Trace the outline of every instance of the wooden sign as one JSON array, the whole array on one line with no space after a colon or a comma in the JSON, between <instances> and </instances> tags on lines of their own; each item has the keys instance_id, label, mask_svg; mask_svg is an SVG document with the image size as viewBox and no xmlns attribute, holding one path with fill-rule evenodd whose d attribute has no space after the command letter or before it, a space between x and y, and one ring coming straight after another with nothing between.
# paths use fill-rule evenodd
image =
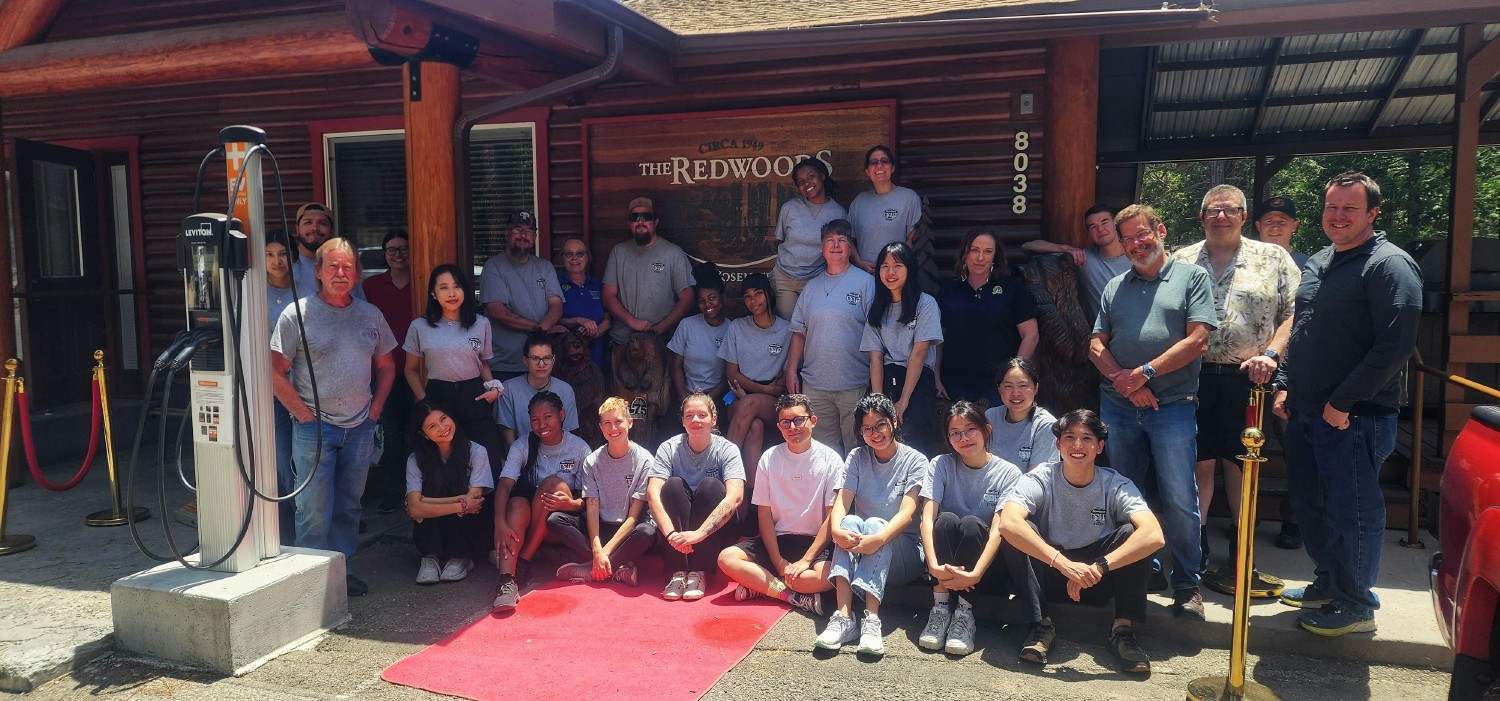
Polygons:
<instances>
[{"instance_id":1,"label":"wooden sign","mask_svg":"<svg viewBox=\"0 0 1500 701\"><path fill-rule=\"evenodd\" d=\"M781 203L798 196L792 181L792 168L803 158L823 160L839 187L838 201L846 207L857 193L870 187L863 168L864 153L875 144L892 145L897 104L892 100L799 107L584 120L586 216L590 245L597 261L606 261L611 247L629 237L626 219L629 200L642 196L652 198L660 223L657 233L682 247L694 261L715 261L728 280L740 280L749 272L770 270L776 255L775 227Z\"/></svg>"}]
</instances>

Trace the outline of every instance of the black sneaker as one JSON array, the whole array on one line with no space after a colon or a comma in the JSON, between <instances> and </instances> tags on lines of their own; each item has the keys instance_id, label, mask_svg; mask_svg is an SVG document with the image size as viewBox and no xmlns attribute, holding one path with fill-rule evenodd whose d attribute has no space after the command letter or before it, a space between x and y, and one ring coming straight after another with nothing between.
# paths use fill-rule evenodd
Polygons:
<instances>
[{"instance_id":1,"label":"black sneaker","mask_svg":"<svg viewBox=\"0 0 1500 701\"><path fill-rule=\"evenodd\" d=\"M1049 650L1056 637L1055 627L1050 621L1033 623L1019 655L1020 661L1038 664L1046 664Z\"/></svg>"},{"instance_id":2,"label":"black sneaker","mask_svg":"<svg viewBox=\"0 0 1500 701\"><path fill-rule=\"evenodd\" d=\"M1176 616L1190 618L1201 621L1206 619L1203 600L1198 587L1174 591L1173 598L1172 611Z\"/></svg>"},{"instance_id":3,"label":"black sneaker","mask_svg":"<svg viewBox=\"0 0 1500 701\"><path fill-rule=\"evenodd\" d=\"M528 559L518 558L516 566L516 570L515 579L518 587L524 587L529 581L529 576L532 562Z\"/></svg>"},{"instance_id":4,"label":"black sneaker","mask_svg":"<svg viewBox=\"0 0 1500 701\"><path fill-rule=\"evenodd\" d=\"M1302 548L1303 542L1298 524L1283 521L1281 529L1273 544L1278 548L1283 549L1293 550Z\"/></svg>"},{"instance_id":5,"label":"black sneaker","mask_svg":"<svg viewBox=\"0 0 1500 701\"><path fill-rule=\"evenodd\" d=\"M1149 656L1143 649L1136 640L1131 626L1123 625L1112 629L1109 639L1110 650L1118 661L1122 672L1141 674L1150 672L1150 665Z\"/></svg>"},{"instance_id":6,"label":"black sneaker","mask_svg":"<svg viewBox=\"0 0 1500 701\"><path fill-rule=\"evenodd\" d=\"M361 597L368 593L369 589L368 585L351 573L346 576L346 585L347 595L353 597Z\"/></svg>"},{"instance_id":7,"label":"black sneaker","mask_svg":"<svg viewBox=\"0 0 1500 701\"><path fill-rule=\"evenodd\" d=\"M494 612L503 612L515 609L518 604L520 596L520 589L514 576L507 574L500 574L498 593L492 607Z\"/></svg>"}]
</instances>

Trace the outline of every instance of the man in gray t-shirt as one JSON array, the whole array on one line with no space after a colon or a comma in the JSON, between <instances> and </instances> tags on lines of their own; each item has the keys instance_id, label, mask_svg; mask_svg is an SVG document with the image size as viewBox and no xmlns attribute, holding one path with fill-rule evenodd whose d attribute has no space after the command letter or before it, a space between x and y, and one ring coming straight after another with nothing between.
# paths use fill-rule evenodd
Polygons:
<instances>
[{"instance_id":1,"label":"man in gray t-shirt","mask_svg":"<svg viewBox=\"0 0 1500 701\"><path fill-rule=\"evenodd\" d=\"M1022 250L1032 255L1055 253L1065 254L1071 257L1074 264L1080 268L1079 280L1085 309L1091 320L1097 312L1099 301L1106 283L1130 269L1130 264L1117 232L1116 221L1108 207L1097 205L1087 210L1084 216L1085 228L1093 245L1085 249L1066 244L1042 240L1031 241L1022 245Z\"/></svg>"},{"instance_id":2,"label":"man in gray t-shirt","mask_svg":"<svg viewBox=\"0 0 1500 701\"><path fill-rule=\"evenodd\" d=\"M484 265L480 280L480 297L485 313L492 321L492 339L493 353L489 363L496 379L504 380L526 372L522 358L522 346L528 332L534 329L552 329L562 315L562 294L556 271L550 263L533 255L536 233L535 220L530 213L522 211L511 217L505 251L490 258Z\"/></svg>"},{"instance_id":3,"label":"man in gray t-shirt","mask_svg":"<svg viewBox=\"0 0 1500 701\"><path fill-rule=\"evenodd\" d=\"M397 343L380 310L352 295L360 274L354 247L346 239L331 239L318 248L316 255L319 291L284 310L272 335L272 387L278 400L294 417L292 466L297 481L310 480L296 498L296 544L300 547L339 551L345 555L348 591L351 596L362 596L369 588L350 573L358 537L362 495L373 449L374 428L391 388L396 372L391 354ZM300 330L296 312L303 314Z\"/></svg>"},{"instance_id":4,"label":"man in gray t-shirt","mask_svg":"<svg viewBox=\"0 0 1500 701\"><path fill-rule=\"evenodd\" d=\"M1110 463L1121 475L1139 485L1153 478L1161 500L1160 517L1173 562L1170 581L1174 591L1174 613L1203 620L1202 600L1198 590L1201 562L1200 526L1195 469L1197 454L1196 399L1199 369L1210 331L1217 325L1210 278L1202 267L1172 261L1164 249L1166 230L1157 211L1145 205L1133 205L1121 211L1116 221L1133 268L1106 286L1091 340L1090 356L1102 376L1101 419L1114 429Z\"/></svg>"},{"instance_id":5,"label":"man in gray t-shirt","mask_svg":"<svg viewBox=\"0 0 1500 701\"><path fill-rule=\"evenodd\" d=\"M627 215L633 239L617 244L611 251L603 280L603 306L618 321L610 328L610 338L616 344L624 343L632 331L650 331L669 339L677 324L694 305L692 288L695 283L688 258L681 248L657 235L658 220L651 199L638 197L631 201Z\"/></svg>"}]
</instances>

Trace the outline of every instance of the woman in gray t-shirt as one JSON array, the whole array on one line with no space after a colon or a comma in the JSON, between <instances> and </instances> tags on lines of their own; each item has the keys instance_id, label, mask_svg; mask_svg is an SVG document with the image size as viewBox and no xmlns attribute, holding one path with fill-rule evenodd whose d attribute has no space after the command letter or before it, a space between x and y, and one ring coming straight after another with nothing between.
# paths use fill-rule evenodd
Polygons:
<instances>
[{"instance_id":1,"label":"woman in gray t-shirt","mask_svg":"<svg viewBox=\"0 0 1500 701\"><path fill-rule=\"evenodd\" d=\"M834 582L837 608L814 644L819 648L836 649L858 637L860 653L877 656L883 655L882 628L879 613L887 585L903 585L919 577L923 570L922 548L914 519L920 492L929 466L924 455L896 440L899 421L893 402L882 394L871 394L858 401L853 416L866 445L851 451L829 518L832 539L836 546L829 578ZM866 615L857 627L852 618L852 600L857 589L865 601Z\"/></svg>"},{"instance_id":2,"label":"woman in gray t-shirt","mask_svg":"<svg viewBox=\"0 0 1500 701\"><path fill-rule=\"evenodd\" d=\"M876 258L877 283L859 348L869 354L870 385L873 391L883 393L894 400L897 417L903 422L905 442L926 456L938 452L934 417L935 381L934 371L937 347L943 339L940 311L935 299L922 291L917 278L915 253L904 243L898 242L883 246Z\"/></svg>"},{"instance_id":3,"label":"woman in gray t-shirt","mask_svg":"<svg viewBox=\"0 0 1500 701\"><path fill-rule=\"evenodd\" d=\"M1044 463L1059 460L1059 454L1052 428L1056 420L1052 414L1034 402L1040 386L1034 365L1026 357L1015 357L1003 364L997 382L997 391L1002 403L987 410L985 414L992 427L989 446L991 452L1013 463L1026 472Z\"/></svg>"},{"instance_id":4,"label":"woman in gray t-shirt","mask_svg":"<svg viewBox=\"0 0 1500 701\"><path fill-rule=\"evenodd\" d=\"M784 319L790 319L797 300L808 281L826 268L821 251L821 230L823 225L832 220L846 218L847 212L836 200L836 184L830 176L827 164L816 158L805 158L793 167L792 177L798 196L781 203L774 232L778 242L776 261L771 273L775 280L775 313Z\"/></svg>"},{"instance_id":5,"label":"woman in gray t-shirt","mask_svg":"<svg viewBox=\"0 0 1500 701\"><path fill-rule=\"evenodd\" d=\"M463 430L439 404L423 400L413 410L411 444L413 451L406 464L406 508L413 521L413 541L422 557L416 580L420 585L463 580L488 548L486 536L491 524L481 516L486 494L493 490L493 477L484 446L469 441Z\"/></svg>"},{"instance_id":6,"label":"woman in gray t-shirt","mask_svg":"<svg viewBox=\"0 0 1500 701\"><path fill-rule=\"evenodd\" d=\"M784 376L787 349L791 338L790 324L770 310L772 293L769 279L762 273L750 273L742 284L743 303L750 315L729 322L730 327L718 354L725 362L725 371L735 398L729 409L728 440L741 447L749 484L754 484L754 469L758 464L768 437L777 419L775 407L777 399L786 392Z\"/></svg>"}]
</instances>

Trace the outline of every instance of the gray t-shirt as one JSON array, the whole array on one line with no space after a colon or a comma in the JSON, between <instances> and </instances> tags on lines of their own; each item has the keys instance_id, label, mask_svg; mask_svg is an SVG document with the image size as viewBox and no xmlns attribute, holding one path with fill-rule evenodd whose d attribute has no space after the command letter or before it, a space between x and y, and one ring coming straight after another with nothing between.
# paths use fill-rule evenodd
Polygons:
<instances>
[{"instance_id":1,"label":"gray t-shirt","mask_svg":"<svg viewBox=\"0 0 1500 701\"><path fill-rule=\"evenodd\" d=\"M867 386L869 381L868 356L859 350L870 303L873 299L875 279L855 266L838 275L831 275L826 271L809 281L796 302L790 322L791 332L806 334L800 376L809 388L825 391L842 391Z\"/></svg>"},{"instance_id":2,"label":"gray t-shirt","mask_svg":"<svg viewBox=\"0 0 1500 701\"><path fill-rule=\"evenodd\" d=\"M473 325L466 330L457 322L440 318L436 327L430 325L424 316L414 319L408 329L403 349L409 354L423 358L427 378L450 382L468 380L482 376L485 361L491 357L491 324L487 317L477 316Z\"/></svg>"},{"instance_id":3,"label":"gray t-shirt","mask_svg":"<svg viewBox=\"0 0 1500 701\"><path fill-rule=\"evenodd\" d=\"M674 435L661 443L647 472L647 477L666 479L674 476L681 477L690 489L695 489L704 477L713 477L726 483L731 479L746 480L746 472L737 446L721 435L711 434L709 447L700 454L696 454L689 448L687 433Z\"/></svg>"},{"instance_id":4,"label":"gray t-shirt","mask_svg":"<svg viewBox=\"0 0 1500 701\"><path fill-rule=\"evenodd\" d=\"M898 303L893 303L888 307L880 327L866 325L862 334L859 350L863 352L882 351L884 356L883 363L907 366L914 344L920 341L930 342L922 362L929 369L934 368L938 346L943 340L940 311L935 299L926 293L921 293L918 303L916 314L912 321L905 324L898 323L902 306Z\"/></svg>"},{"instance_id":5,"label":"gray t-shirt","mask_svg":"<svg viewBox=\"0 0 1500 701\"><path fill-rule=\"evenodd\" d=\"M730 322L724 319L717 328L709 325L701 313L684 319L678 326L667 346L669 350L683 357L685 378L688 391L711 389L724 379L724 362L719 356L720 349L730 327Z\"/></svg>"},{"instance_id":6,"label":"gray t-shirt","mask_svg":"<svg viewBox=\"0 0 1500 701\"><path fill-rule=\"evenodd\" d=\"M546 315L549 298L557 298L561 304L562 294L555 268L545 260L531 255L521 266L515 265L505 253L492 256L484 265L480 280L481 287L479 298L482 304L497 302L504 304L513 312L521 316L538 322ZM492 340L493 352L489 362L492 370L509 373L525 371L522 348L528 332L513 329L497 323L492 327Z\"/></svg>"},{"instance_id":7,"label":"gray t-shirt","mask_svg":"<svg viewBox=\"0 0 1500 701\"><path fill-rule=\"evenodd\" d=\"M653 245L642 247L629 240L617 244L611 251L602 283L617 288L620 302L633 316L655 323L666 317L676 305L679 292L695 284L688 258L681 248L663 238L659 238ZM615 323L610 328L611 338L617 343L624 343L632 331L624 323Z\"/></svg>"},{"instance_id":8,"label":"gray t-shirt","mask_svg":"<svg viewBox=\"0 0 1500 701\"><path fill-rule=\"evenodd\" d=\"M583 476L583 465L591 450L585 441L574 434L565 432L561 441L555 447L539 443L538 455L534 470L534 485L539 486L542 481L554 475L566 483L576 497L581 491ZM518 440L511 446L500 476L520 483L521 471L529 457L529 440Z\"/></svg>"},{"instance_id":9,"label":"gray t-shirt","mask_svg":"<svg viewBox=\"0 0 1500 701\"><path fill-rule=\"evenodd\" d=\"M989 452L1017 465L1024 473L1042 464L1060 459L1056 439L1051 430L1056 421L1055 417L1042 407L1034 405L1029 417L1013 424L1007 417L1008 413L1004 405L989 409L984 413L991 424L992 432L988 447Z\"/></svg>"},{"instance_id":10,"label":"gray t-shirt","mask_svg":"<svg viewBox=\"0 0 1500 701\"><path fill-rule=\"evenodd\" d=\"M875 457L874 451L867 446L860 446L849 453L843 478L836 488L850 490L854 495L849 513L864 519L876 517L889 521L898 513L903 497L908 494L918 497L929 473L930 463L920 452L904 444L898 444L897 452L888 462L881 464ZM919 520L914 517L904 533L919 534Z\"/></svg>"},{"instance_id":11,"label":"gray t-shirt","mask_svg":"<svg viewBox=\"0 0 1500 701\"><path fill-rule=\"evenodd\" d=\"M848 218L852 225L858 253L863 262L874 263L881 248L891 243L905 240L908 233L916 226L922 214L920 197L911 189L895 185L893 190L883 195L870 191L860 192L849 206Z\"/></svg>"},{"instance_id":12,"label":"gray t-shirt","mask_svg":"<svg viewBox=\"0 0 1500 701\"><path fill-rule=\"evenodd\" d=\"M751 500L752 505L770 507L776 534L816 535L821 528L827 507L831 506L836 495L837 485L844 468L844 462L834 450L814 440L808 449L801 454L793 453L784 442L763 453L758 464Z\"/></svg>"},{"instance_id":13,"label":"gray t-shirt","mask_svg":"<svg viewBox=\"0 0 1500 701\"><path fill-rule=\"evenodd\" d=\"M774 232L779 244L774 268L780 273L791 279L802 280L810 279L825 269L826 265L821 252L821 227L829 221L847 217L847 210L831 197L821 205L810 204L801 196L783 202L778 213L778 221Z\"/></svg>"},{"instance_id":14,"label":"gray t-shirt","mask_svg":"<svg viewBox=\"0 0 1500 701\"><path fill-rule=\"evenodd\" d=\"M504 381L502 396L495 402L496 421L502 426L514 429L517 433L517 441L522 442L531 432L529 413L529 404L533 396L541 391L531 386L525 374ZM556 393L562 401L565 415L562 425L563 431L575 431L579 426L579 422L574 391L568 383L556 377L549 377L549 383L544 389Z\"/></svg>"},{"instance_id":15,"label":"gray t-shirt","mask_svg":"<svg viewBox=\"0 0 1500 701\"><path fill-rule=\"evenodd\" d=\"M738 365L740 373L751 380L761 383L767 383L781 375L785 367L786 355L792 332L788 321L773 315L771 328L761 329L749 315L729 322L729 329L719 350L719 357L725 361Z\"/></svg>"},{"instance_id":16,"label":"gray t-shirt","mask_svg":"<svg viewBox=\"0 0 1500 701\"><path fill-rule=\"evenodd\" d=\"M1078 549L1102 540L1122 524L1130 521L1130 516L1148 508L1137 487L1129 480L1108 467L1096 467L1094 479L1087 485L1079 487L1067 482L1061 461L1044 464L1021 476L1003 502L1019 504L1028 510L1028 517L1045 541L1060 549Z\"/></svg>"},{"instance_id":17,"label":"gray t-shirt","mask_svg":"<svg viewBox=\"0 0 1500 701\"><path fill-rule=\"evenodd\" d=\"M494 485L494 480L486 449L478 443L470 442L470 450L468 470L468 483L471 488L476 487L480 488L486 493L492 492ZM407 493L422 491L423 477L414 454L407 458L405 480Z\"/></svg>"},{"instance_id":18,"label":"gray t-shirt","mask_svg":"<svg viewBox=\"0 0 1500 701\"><path fill-rule=\"evenodd\" d=\"M1084 249L1086 263L1079 272L1085 294L1085 305L1086 311L1092 319L1097 313L1104 288L1109 281L1131 269L1131 264L1126 254L1108 258L1102 256L1096 246Z\"/></svg>"},{"instance_id":19,"label":"gray t-shirt","mask_svg":"<svg viewBox=\"0 0 1500 701\"><path fill-rule=\"evenodd\" d=\"M298 298L293 288L280 288L267 284L268 331L274 333L281 313L293 302Z\"/></svg>"},{"instance_id":20,"label":"gray t-shirt","mask_svg":"<svg viewBox=\"0 0 1500 701\"><path fill-rule=\"evenodd\" d=\"M315 364L322 420L339 427L352 428L360 425L368 418L371 402L372 359L389 353L396 348L396 341L381 312L371 304L356 298L346 307L332 307L315 294L296 301L302 310L311 362ZM297 307L289 304L279 319L271 338L271 349L291 362L290 378L298 394L309 407L314 407L312 385L308 368L309 354L305 354L296 318Z\"/></svg>"},{"instance_id":21,"label":"gray t-shirt","mask_svg":"<svg viewBox=\"0 0 1500 701\"><path fill-rule=\"evenodd\" d=\"M1194 322L1206 324L1211 330L1219 323L1213 302L1212 283L1206 271L1197 265L1184 264L1167 257L1157 276L1149 280L1141 277L1134 269L1113 280L1106 286L1093 333L1109 334L1108 350L1122 368L1135 368L1150 361L1187 336L1187 325ZM1197 394L1201 355L1185 366L1169 373L1159 373L1146 384L1160 404L1192 398ZM1101 391L1105 398L1121 406L1132 407L1129 400L1119 394L1108 379L1101 377Z\"/></svg>"},{"instance_id":22,"label":"gray t-shirt","mask_svg":"<svg viewBox=\"0 0 1500 701\"><path fill-rule=\"evenodd\" d=\"M960 457L952 453L943 453L931 461L931 468L923 485L921 495L937 503L939 512L951 512L960 517L975 516L988 522L999 509L1001 500L1010 490L1021 476L1021 470L1014 464L992 454L985 465L979 468L971 468L965 465Z\"/></svg>"},{"instance_id":23,"label":"gray t-shirt","mask_svg":"<svg viewBox=\"0 0 1500 701\"><path fill-rule=\"evenodd\" d=\"M607 445L597 449L588 455L583 464L582 496L586 499L597 499L599 503L599 521L615 524L623 522L628 515L633 500L646 501L646 472L653 459L651 453L636 443L630 442L626 455L620 458L610 457ZM643 510L642 519L650 519L649 510Z\"/></svg>"}]
</instances>

